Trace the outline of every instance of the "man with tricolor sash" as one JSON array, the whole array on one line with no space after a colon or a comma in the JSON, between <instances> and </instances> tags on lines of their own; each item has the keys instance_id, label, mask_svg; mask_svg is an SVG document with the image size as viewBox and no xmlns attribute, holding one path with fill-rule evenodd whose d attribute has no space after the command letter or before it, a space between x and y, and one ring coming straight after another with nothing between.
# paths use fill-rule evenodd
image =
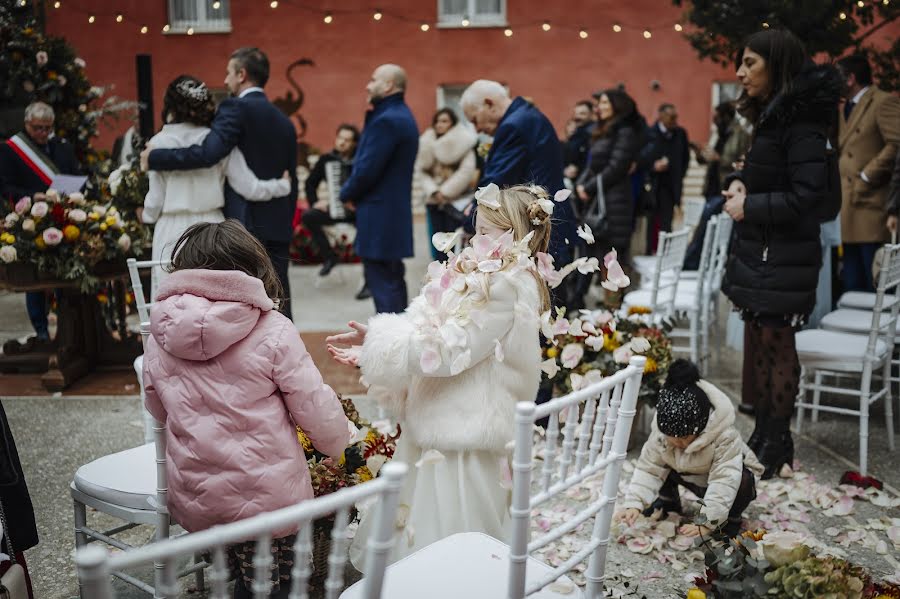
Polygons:
<instances>
[{"instance_id":1,"label":"man with tricolor sash","mask_svg":"<svg viewBox=\"0 0 900 599\"><path fill-rule=\"evenodd\" d=\"M55 115L51 106L42 102L34 102L25 109L24 130L0 144L0 195L4 201L13 203L23 196L30 196L48 189L54 176L59 174L78 175L80 170L72 146L64 140L53 137ZM25 294L28 314L39 340L49 340L46 298L45 292L29 292Z\"/></svg>"}]
</instances>

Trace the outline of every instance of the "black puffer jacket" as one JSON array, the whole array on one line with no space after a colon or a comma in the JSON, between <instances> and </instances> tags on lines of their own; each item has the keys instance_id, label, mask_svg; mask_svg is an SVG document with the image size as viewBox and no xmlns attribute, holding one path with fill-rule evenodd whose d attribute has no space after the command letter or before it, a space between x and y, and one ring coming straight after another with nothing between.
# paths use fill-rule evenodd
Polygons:
<instances>
[{"instance_id":1,"label":"black puffer jacket","mask_svg":"<svg viewBox=\"0 0 900 599\"><path fill-rule=\"evenodd\" d=\"M593 141L586 169L579 178L578 184L583 185L590 200L581 204L582 210L590 209L597 194L597 176L602 175L603 189L607 212L607 229L605 235L597 239L597 249L605 251L610 245L622 252L627 252L633 230L634 206L628 172L632 163L636 160L640 144L640 135L634 122L629 118L614 124L608 134Z\"/></svg>"},{"instance_id":2,"label":"black puffer jacket","mask_svg":"<svg viewBox=\"0 0 900 599\"><path fill-rule=\"evenodd\" d=\"M820 230L820 214L834 213L832 204L841 197L829 188L831 160L826 157L827 132L835 117L842 86L841 77L831 66L810 66L795 78L790 90L775 97L760 116L742 176L747 188L743 221L735 224L723 290L737 307L753 315L808 315L814 307L821 259Z\"/></svg>"}]
</instances>

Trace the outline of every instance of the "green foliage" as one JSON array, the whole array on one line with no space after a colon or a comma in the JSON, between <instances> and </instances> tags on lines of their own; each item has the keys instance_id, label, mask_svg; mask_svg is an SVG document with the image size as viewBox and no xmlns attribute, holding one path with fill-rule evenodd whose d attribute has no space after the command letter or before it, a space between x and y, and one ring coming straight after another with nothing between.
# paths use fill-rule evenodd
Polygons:
<instances>
[{"instance_id":1,"label":"green foliage","mask_svg":"<svg viewBox=\"0 0 900 599\"><path fill-rule=\"evenodd\" d=\"M709 596L721 599L738 599L761 598L766 596L771 586L766 577L766 573L770 566L766 559L759 557L756 542L750 534L732 539L720 531L715 531L709 536L702 536L700 544L703 551L706 568L705 577L695 579L695 585Z\"/></svg>"},{"instance_id":2,"label":"green foliage","mask_svg":"<svg viewBox=\"0 0 900 599\"><path fill-rule=\"evenodd\" d=\"M872 34L897 22L900 17L900 1L894 0L875 2L868 0L861 6L854 0L672 0L676 6L685 7L685 22L694 26L684 34L701 58L707 58L726 67L734 66L734 58L748 36L767 26L788 29L802 39L811 55L823 53L831 57L838 57L848 53L862 51L869 55L880 88L892 90L900 89L900 42L895 42L891 48L875 48L867 44Z\"/></svg>"},{"instance_id":3,"label":"green foliage","mask_svg":"<svg viewBox=\"0 0 900 599\"><path fill-rule=\"evenodd\" d=\"M784 565L765 575L765 580L772 585L774 595L802 599L858 599L862 597L867 577L863 570L843 560L832 557L819 558L810 557Z\"/></svg>"}]
</instances>

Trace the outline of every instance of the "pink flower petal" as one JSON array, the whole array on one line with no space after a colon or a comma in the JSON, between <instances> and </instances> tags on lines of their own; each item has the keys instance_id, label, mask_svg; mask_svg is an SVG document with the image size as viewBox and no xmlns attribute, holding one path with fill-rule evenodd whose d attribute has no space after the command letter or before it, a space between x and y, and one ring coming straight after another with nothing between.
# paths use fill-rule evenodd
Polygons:
<instances>
[{"instance_id":1,"label":"pink flower petal","mask_svg":"<svg viewBox=\"0 0 900 599\"><path fill-rule=\"evenodd\" d=\"M572 192L568 189L561 189L554 194L553 200L556 202L561 202L567 200L570 196Z\"/></svg>"}]
</instances>

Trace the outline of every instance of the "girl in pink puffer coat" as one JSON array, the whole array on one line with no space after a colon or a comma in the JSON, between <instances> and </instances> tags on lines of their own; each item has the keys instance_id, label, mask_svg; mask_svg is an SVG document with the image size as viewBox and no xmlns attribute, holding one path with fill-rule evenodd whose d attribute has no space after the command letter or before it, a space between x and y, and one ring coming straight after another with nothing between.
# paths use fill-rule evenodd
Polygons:
<instances>
[{"instance_id":1,"label":"girl in pink puffer coat","mask_svg":"<svg viewBox=\"0 0 900 599\"><path fill-rule=\"evenodd\" d=\"M325 383L290 320L273 308L282 288L263 246L235 220L198 224L188 229L175 245L172 272L161 285L151 312L151 335L146 342L144 358L145 405L152 415L167 426L168 507L174 520L190 532L200 530L289 506L313 497L306 459L296 436L295 425L302 427L318 450L330 456L340 456L352 437L351 427L333 390ZM287 596L289 581L294 529L276 531L273 546L273 597ZM234 597L251 596L247 590L253 575L251 542L229 548L232 569L238 576Z\"/></svg>"}]
</instances>

